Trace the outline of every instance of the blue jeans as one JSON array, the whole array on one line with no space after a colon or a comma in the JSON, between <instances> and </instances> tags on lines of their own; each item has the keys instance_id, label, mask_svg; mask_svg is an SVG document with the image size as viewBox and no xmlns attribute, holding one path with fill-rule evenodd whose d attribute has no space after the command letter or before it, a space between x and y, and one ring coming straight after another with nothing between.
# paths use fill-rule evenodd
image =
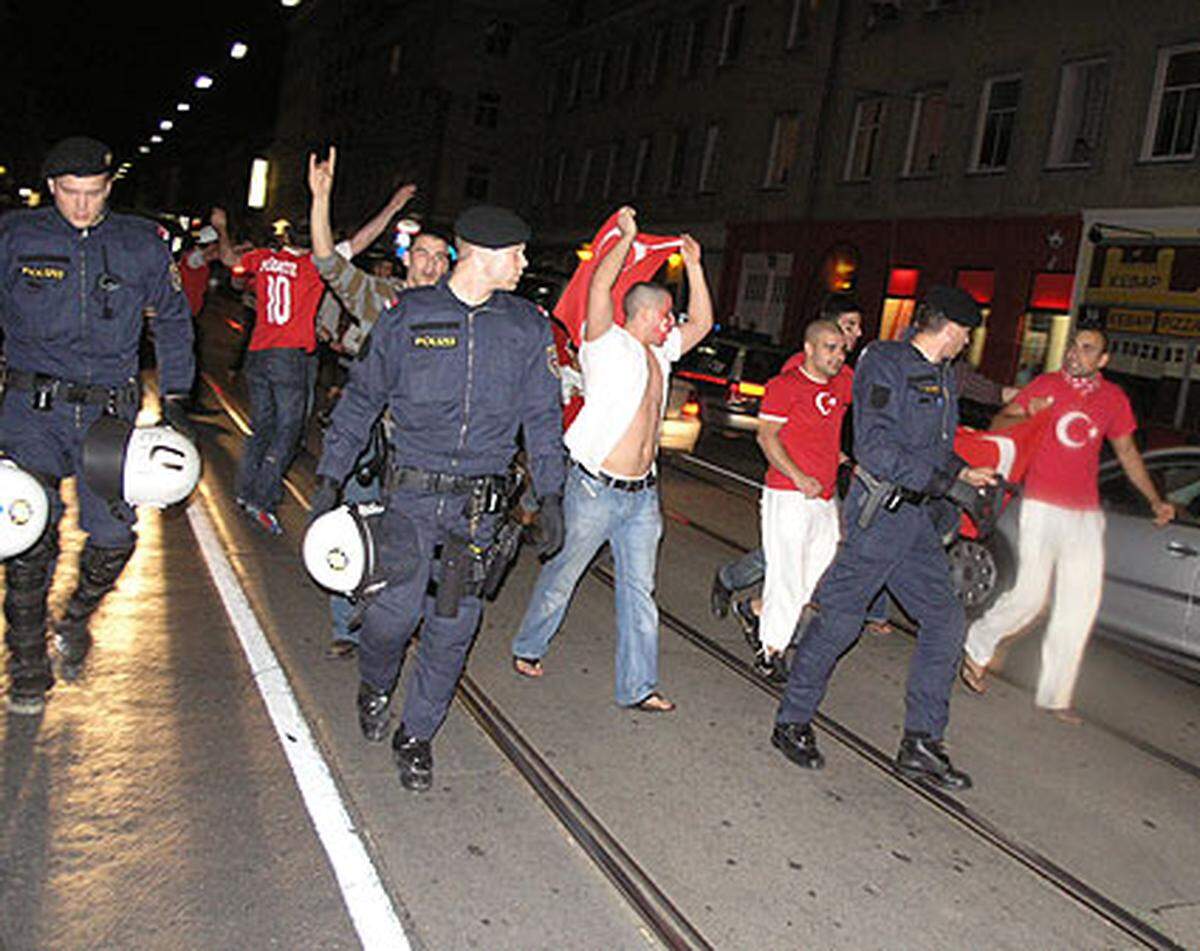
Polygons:
<instances>
[{"instance_id":1,"label":"blue jeans","mask_svg":"<svg viewBox=\"0 0 1200 951\"><path fill-rule=\"evenodd\" d=\"M293 459L303 427L314 356L297 349L275 348L250 352L246 359L244 372L250 400L252 432L238 470L235 486L237 496L256 508L273 512L282 497L284 476Z\"/></svg>"},{"instance_id":2,"label":"blue jeans","mask_svg":"<svg viewBox=\"0 0 1200 951\"><path fill-rule=\"evenodd\" d=\"M349 623L356 606L347 598L339 595L331 595L330 602L332 625L332 640L338 642L359 643L359 628L350 629ZM365 486L359 481L353 472L345 483L341 499L347 503L379 501L382 497L382 488L380 480L375 480Z\"/></svg>"},{"instance_id":3,"label":"blue jeans","mask_svg":"<svg viewBox=\"0 0 1200 951\"><path fill-rule=\"evenodd\" d=\"M643 700L657 688L658 612L653 595L658 544L663 530L658 493L653 489L629 492L608 487L573 465L568 473L564 498L565 538L563 549L542 567L521 627L512 645L513 655L541 659L560 627L573 592L597 551L608 541L614 557L617 636L615 662L615 700L621 706L632 706Z\"/></svg>"}]
</instances>

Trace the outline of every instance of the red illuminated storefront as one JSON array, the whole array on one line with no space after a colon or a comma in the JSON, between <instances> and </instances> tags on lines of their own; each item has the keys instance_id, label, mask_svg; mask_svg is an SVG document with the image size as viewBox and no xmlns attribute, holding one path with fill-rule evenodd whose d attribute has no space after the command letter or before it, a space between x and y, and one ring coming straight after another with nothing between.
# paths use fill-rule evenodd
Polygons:
<instances>
[{"instance_id":1,"label":"red illuminated storefront","mask_svg":"<svg viewBox=\"0 0 1200 951\"><path fill-rule=\"evenodd\" d=\"M743 289L756 283L744 280L743 261L784 261L790 272L776 276L773 286L785 278L788 294L780 329L766 328L786 345L796 346L803 328L835 281L863 304L866 337L901 337L922 294L934 283L956 285L968 291L981 304L986 324L974 335L968 357L992 378L1008 383L1059 365L1070 322L1070 308L1081 223L1077 215L983 219L914 219L902 221L776 222L729 224L718 314L725 325L745 327Z\"/></svg>"}]
</instances>

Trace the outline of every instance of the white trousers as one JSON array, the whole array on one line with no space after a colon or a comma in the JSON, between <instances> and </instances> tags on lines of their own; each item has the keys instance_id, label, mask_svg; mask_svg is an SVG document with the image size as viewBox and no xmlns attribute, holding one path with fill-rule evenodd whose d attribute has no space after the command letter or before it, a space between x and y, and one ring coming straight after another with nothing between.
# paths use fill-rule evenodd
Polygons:
<instances>
[{"instance_id":1,"label":"white trousers","mask_svg":"<svg viewBox=\"0 0 1200 951\"><path fill-rule=\"evenodd\" d=\"M764 488L761 504L761 533L766 564L760 634L761 642L772 651L783 651L790 643L802 611L811 598L817 583L834 557L839 539L838 509L834 499L807 499L802 492Z\"/></svg>"},{"instance_id":2,"label":"white trousers","mask_svg":"<svg viewBox=\"0 0 1200 951\"><path fill-rule=\"evenodd\" d=\"M997 600L993 606L970 627L964 650L977 664L989 664L1000 641L1021 631L1037 617L1046 601L1053 575L1054 594L1042 647L1041 664L1035 699L1037 706L1052 709L1070 708L1083 653L1100 605L1104 566L1104 515L1098 510L1072 510L1026 498L1022 503L1019 523L1018 560L1015 586Z\"/></svg>"}]
</instances>

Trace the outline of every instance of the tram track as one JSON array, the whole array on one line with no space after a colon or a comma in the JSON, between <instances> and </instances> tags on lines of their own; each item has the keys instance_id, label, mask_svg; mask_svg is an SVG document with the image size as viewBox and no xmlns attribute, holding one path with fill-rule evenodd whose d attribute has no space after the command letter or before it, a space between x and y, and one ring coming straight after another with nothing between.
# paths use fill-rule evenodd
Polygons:
<instances>
[{"instance_id":1,"label":"tram track","mask_svg":"<svg viewBox=\"0 0 1200 951\"><path fill-rule=\"evenodd\" d=\"M1195 763L1104 720L1088 717L1089 725L1136 749L1140 752L1194 779L1200 780L1200 764ZM687 528L740 554L744 554L750 550L748 546L707 525L664 505L664 515L674 522ZM713 486L736 498L756 502L740 492L731 489L709 473L720 473L722 468L708 461L685 456L688 461L702 463L706 472L702 474L669 461L662 464L671 470ZM1151 664L1168 675L1194 685L1196 681L1184 673L1170 668L1163 662L1148 656L1118 641L1114 647ZM999 670L991 670L989 676L1018 689L1025 689L1023 685ZM893 626L912 639L917 633L911 626L893 621ZM751 484L749 480L737 473L727 472L740 483Z\"/></svg>"},{"instance_id":2,"label":"tram track","mask_svg":"<svg viewBox=\"0 0 1200 951\"><path fill-rule=\"evenodd\" d=\"M663 946L673 949L708 949L714 947L588 807L577 791L563 779L475 679L465 673L455 697L561 826ZM1172 938L1035 849L1019 841L951 795L903 776L895 769L890 755L835 719L818 713L813 724L822 732L997 850L1010 857L1057 891L1145 948L1182 949ZM660 604L662 624L751 685L778 700L781 689L761 679L749 663ZM748 548L718 531L688 519L680 513L668 513L674 520L737 552ZM241 429L245 419L229 395L212 386L222 408ZM593 565L589 574L611 588L615 582L611 572L603 565ZM288 490L305 509L309 500L291 483ZM673 464L669 467L690 476L695 474ZM720 487L715 478L702 479Z\"/></svg>"}]
</instances>

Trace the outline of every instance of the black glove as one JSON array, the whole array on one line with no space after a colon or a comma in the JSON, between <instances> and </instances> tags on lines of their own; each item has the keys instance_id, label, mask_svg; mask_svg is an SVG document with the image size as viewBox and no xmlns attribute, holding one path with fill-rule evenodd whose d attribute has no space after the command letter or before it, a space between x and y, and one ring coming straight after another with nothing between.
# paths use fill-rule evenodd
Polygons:
<instances>
[{"instance_id":1,"label":"black glove","mask_svg":"<svg viewBox=\"0 0 1200 951\"><path fill-rule=\"evenodd\" d=\"M184 394L168 394L162 398L161 405L162 420L173 429L195 442L195 431L187 414L186 405L188 397Z\"/></svg>"},{"instance_id":2,"label":"black glove","mask_svg":"<svg viewBox=\"0 0 1200 951\"><path fill-rule=\"evenodd\" d=\"M561 495L548 495L541 499L538 521L541 536L541 540L537 547L537 553L544 560L551 558L562 548L565 536L565 527Z\"/></svg>"},{"instance_id":3,"label":"black glove","mask_svg":"<svg viewBox=\"0 0 1200 951\"><path fill-rule=\"evenodd\" d=\"M310 501L309 525L321 516L333 510L339 504L339 486L334 480L326 476L320 476L317 480L316 488Z\"/></svg>"}]
</instances>

